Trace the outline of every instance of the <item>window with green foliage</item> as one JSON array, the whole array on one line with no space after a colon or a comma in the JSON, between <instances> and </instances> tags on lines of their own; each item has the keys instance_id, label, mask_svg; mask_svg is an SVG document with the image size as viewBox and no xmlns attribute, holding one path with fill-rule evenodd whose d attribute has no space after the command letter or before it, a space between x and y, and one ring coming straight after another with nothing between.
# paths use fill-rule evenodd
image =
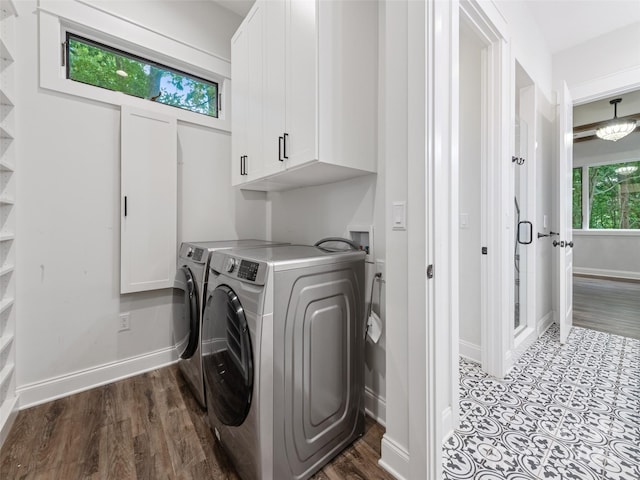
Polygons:
<instances>
[{"instance_id":1,"label":"window with green foliage","mask_svg":"<svg viewBox=\"0 0 640 480\"><path fill-rule=\"evenodd\" d=\"M572 221L574 229L582 229L582 168L573 168L573 189L572 193L573 205L572 213L573 217L573 221Z\"/></svg>"},{"instance_id":2,"label":"window with green foliage","mask_svg":"<svg viewBox=\"0 0 640 480\"><path fill-rule=\"evenodd\" d=\"M213 117L218 117L218 84L168 67L75 35L67 32L67 78L76 81L119 92Z\"/></svg>"},{"instance_id":3,"label":"window with green foliage","mask_svg":"<svg viewBox=\"0 0 640 480\"><path fill-rule=\"evenodd\" d=\"M576 226L576 214L577 204L588 210L589 222L588 229L640 229L640 161L614 164L593 166L574 169L574 190L573 194L574 222L574 228L581 228ZM588 198L582 198L582 188L580 185L580 198L576 198L577 182L581 184L583 176L588 179ZM579 174L580 180L575 180ZM581 171L578 175L575 170Z\"/></svg>"}]
</instances>

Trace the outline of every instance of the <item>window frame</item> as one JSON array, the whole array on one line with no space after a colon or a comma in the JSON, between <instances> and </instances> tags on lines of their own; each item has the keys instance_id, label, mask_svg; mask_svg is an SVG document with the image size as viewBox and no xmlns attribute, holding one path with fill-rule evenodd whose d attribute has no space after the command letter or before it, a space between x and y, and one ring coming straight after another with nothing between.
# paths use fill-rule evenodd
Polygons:
<instances>
[{"instance_id":1,"label":"window frame","mask_svg":"<svg viewBox=\"0 0 640 480\"><path fill-rule=\"evenodd\" d=\"M77 2L59 2L48 0L41 0L38 7L39 23L39 84L41 88L118 107L125 105L175 117L178 122L203 126L224 132L231 132L230 112L231 66L229 59L202 48L177 39L131 20L106 11L94 5ZM219 107L219 116L216 118L179 108L174 108L116 91L78 82L67 78L64 57L64 43L67 31L92 41L122 49L126 52L169 67L174 70L189 72L189 76L196 76L218 83Z\"/></svg>"},{"instance_id":2,"label":"window frame","mask_svg":"<svg viewBox=\"0 0 640 480\"><path fill-rule=\"evenodd\" d=\"M640 236L640 228L632 229L603 229L590 227L591 211L589 203L589 168L620 164L639 162L640 160L635 158L631 159L618 159L576 166L574 165L573 169L581 168L582 174L582 193L581 197L582 215L582 228L573 228L574 234L613 235L622 236Z\"/></svg>"},{"instance_id":3,"label":"window frame","mask_svg":"<svg viewBox=\"0 0 640 480\"><path fill-rule=\"evenodd\" d=\"M176 105L159 102L156 104L165 105L169 107L177 108L213 118L219 118L221 101L220 86L218 82L210 80L204 78L161 63L151 59L93 40L80 35L70 30L66 30L65 34L64 49L65 58L64 62L66 79L111 91L118 92L137 98L142 98L128 93L121 90L115 90L79 80L71 78L70 43L70 39L74 39L79 42L102 50L146 64L151 65L163 70L168 71L199 82L215 86L216 92L216 115L209 115ZM150 101L149 99L144 99Z\"/></svg>"}]
</instances>

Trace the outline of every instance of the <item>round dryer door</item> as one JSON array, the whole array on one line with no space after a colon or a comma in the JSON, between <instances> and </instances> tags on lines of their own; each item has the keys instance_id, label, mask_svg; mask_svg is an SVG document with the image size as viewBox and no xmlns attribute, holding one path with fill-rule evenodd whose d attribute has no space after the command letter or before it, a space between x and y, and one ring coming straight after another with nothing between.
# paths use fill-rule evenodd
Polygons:
<instances>
[{"instance_id":1,"label":"round dryer door","mask_svg":"<svg viewBox=\"0 0 640 480\"><path fill-rule=\"evenodd\" d=\"M176 285L180 285L180 287L183 291L181 314L182 321L186 322L188 326L188 339L185 343L184 349L180 354L180 358L185 359L192 357L198 346L200 323L200 317L197 287L195 279L190 269L186 266L182 266L176 273Z\"/></svg>"},{"instance_id":2,"label":"round dryer door","mask_svg":"<svg viewBox=\"0 0 640 480\"><path fill-rule=\"evenodd\" d=\"M253 380L253 358L250 335L245 314L239 299L233 290L224 284L209 293L203 320L203 353L204 373L209 405L221 423L231 426L238 426L242 424L249 412L252 398Z\"/></svg>"}]
</instances>

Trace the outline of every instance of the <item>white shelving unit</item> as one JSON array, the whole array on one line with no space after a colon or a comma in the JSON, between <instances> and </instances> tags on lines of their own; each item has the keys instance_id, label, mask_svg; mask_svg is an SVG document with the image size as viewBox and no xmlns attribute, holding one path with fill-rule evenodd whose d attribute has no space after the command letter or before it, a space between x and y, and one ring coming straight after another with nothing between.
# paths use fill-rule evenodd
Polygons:
<instances>
[{"instance_id":1,"label":"white shelving unit","mask_svg":"<svg viewBox=\"0 0 640 480\"><path fill-rule=\"evenodd\" d=\"M15 82L15 63L16 45L15 36L17 11L13 0L0 0L0 447L4 442L17 413L18 399L16 393L15 368L15 333L16 329L15 310L15 178L16 153L15 140L15 115L16 107L14 90Z\"/></svg>"}]
</instances>

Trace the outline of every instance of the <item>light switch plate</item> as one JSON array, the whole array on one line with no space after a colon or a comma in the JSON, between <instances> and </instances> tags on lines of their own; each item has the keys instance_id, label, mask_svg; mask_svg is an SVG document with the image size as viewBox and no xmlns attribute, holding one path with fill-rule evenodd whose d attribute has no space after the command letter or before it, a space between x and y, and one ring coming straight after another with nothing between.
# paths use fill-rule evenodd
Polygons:
<instances>
[{"instance_id":1,"label":"light switch plate","mask_svg":"<svg viewBox=\"0 0 640 480\"><path fill-rule=\"evenodd\" d=\"M460 216L460 222L459 227L462 229L468 229L469 227L469 214L467 213L461 213Z\"/></svg>"},{"instance_id":2,"label":"light switch plate","mask_svg":"<svg viewBox=\"0 0 640 480\"><path fill-rule=\"evenodd\" d=\"M392 230L406 230L406 201L397 201L392 203Z\"/></svg>"}]
</instances>

